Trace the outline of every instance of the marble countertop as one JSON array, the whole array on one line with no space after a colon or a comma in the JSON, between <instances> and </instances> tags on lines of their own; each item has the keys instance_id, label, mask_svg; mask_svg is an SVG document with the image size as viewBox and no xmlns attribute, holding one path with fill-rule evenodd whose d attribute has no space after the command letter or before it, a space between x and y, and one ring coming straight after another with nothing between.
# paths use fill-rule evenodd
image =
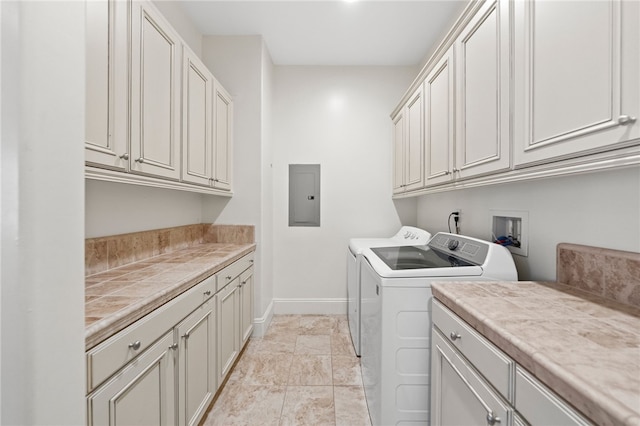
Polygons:
<instances>
[{"instance_id":1,"label":"marble countertop","mask_svg":"<svg viewBox=\"0 0 640 426\"><path fill-rule=\"evenodd\" d=\"M90 349L152 311L243 256L255 250L256 244L205 243L157 256L85 277L85 348Z\"/></svg>"},{"instance_id":2,"label":"marble countertop","mask_svg":"<svg viewBox=\"0 0 640 426\"><path fill-rule=\"evenodd\" d=\"M432 290L435 297L521 365L596 424L601 425L640 425L640 309L605 299L559 283L533 282L439 282L433 284Z\"/></svg>"}]
</instances>

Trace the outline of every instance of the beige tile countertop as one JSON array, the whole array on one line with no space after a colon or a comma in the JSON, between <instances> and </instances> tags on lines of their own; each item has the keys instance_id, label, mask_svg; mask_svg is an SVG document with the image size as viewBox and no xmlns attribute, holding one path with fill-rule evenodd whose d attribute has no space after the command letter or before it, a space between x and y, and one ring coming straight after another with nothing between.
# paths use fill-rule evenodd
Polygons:
<instances>
[{"instance_id":1,"label":"beige tile countertop","mask_svg":"<svg viewBox=\"0 0 640 426\"><path fill-rule=\"evenodd\" d=\"M598 425L640 425L640 309L603 298L560 283L530 282L442 282L433 284L432 290L435 297L540 380Z\"/></svg>"},{"instance_id":2,"label":"beige tile countertop","mask_svg":"<svg viewBox=\"0 0 640 426\"><path fill-rule=\"evenodd\" d=\"M168 253L159 255L102 272L87 276L85 282L85 346L88 350L152 311L243 256L255 250L256 244L252 243L243 244L225 243L203 243Z\"/></svg>"}]
</instances>

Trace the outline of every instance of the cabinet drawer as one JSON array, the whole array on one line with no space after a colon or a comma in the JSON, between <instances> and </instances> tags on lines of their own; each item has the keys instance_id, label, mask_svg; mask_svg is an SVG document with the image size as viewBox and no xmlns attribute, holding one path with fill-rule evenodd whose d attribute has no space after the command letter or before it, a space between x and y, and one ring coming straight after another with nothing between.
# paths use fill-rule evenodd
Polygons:
<instances>
[{"instance_id":1,"label":"cabinet drawer","mask_svg":"<svg viewBox=\"0 0 640 426\"><path fill-rule=\"evenodd\" d=\"M516 369L515 392L515 409L532 425L592 425L587 420L540 382L519 366Z\"/></svg>"},{"instance_id":2,"label":"cabinet drawer","mask_svg":"<svg viewBox=\"0 0 640 426\"><path fill-rule=\"evenodd\" d=\"M460 351L479 371L508 401L512 402L513 398L510 384L515 366L514 362L495 346L448 309L434 299L432 316L434 325L447 337L448 341Z\"/></svg>"},{"instance_id":3,"label":"cabinet drawer","mask_svg":"<svg viewBox=\"0 0 640 426\"><path fill-rule=\"evenodd\" d=\"M435 329L433 329L432 364L431 425L486 425L490 424L503 425L512 425L513 409L495 391L452 346L450 340ZM490 423L489 418L493 418L496 423Z\"/></svg>"},{"instance_id":4,"label":"cabinet drawer","mask_svg":"<svg viewBox=\"0 0 640 426\"><path fill-rule=\"evenodd\" d=\"M179 296L149 314L87 352L87 391L89 392L141 353L165 333L215 293L215 286L216 280L215 276L211 276Z\"/></svg>"},{"instance_id":5,"label":"cabinet drawer","mask_svg":"<svg viewBox=\"0 0 640 426\"><path fill-rule=\"evenodd\" d=\"M231 264L219 271L216 275L218 276L217 283L217 287L216 291L220 291L227 285L235 278L237 277L243 272L253 265L254 259L253 261L254 254L250 253Z\"/></svg>"}]
</instances>

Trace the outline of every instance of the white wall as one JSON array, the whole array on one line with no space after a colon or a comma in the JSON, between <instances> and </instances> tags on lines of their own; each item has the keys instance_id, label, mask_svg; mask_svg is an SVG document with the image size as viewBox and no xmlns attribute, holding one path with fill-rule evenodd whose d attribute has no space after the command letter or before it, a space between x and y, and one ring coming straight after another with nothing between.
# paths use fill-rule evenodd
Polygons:
<instances>
[{"instance_id":1,"label":"white wall","mask_svg":"<svg viewBox=\"0 0 640 426\"><path fill-rule=\"evenodd\" d=\"M273 252L272 248L274 243L273 222L273 133L272 129L273 119L274 65L267 49L263 41L262 76L262 113L261 126L262 140L261 177L262 190L261 199L261 210L263 225L260 229L259 241L265 249L261 251L262 265L262 284L260 297L255 300L259 308L255 313L259 314L268 311L273 299L273 285L274 281L273 270Z\"/></svg>"},{"instance_id":2,"label":"white wall","mask_svg":"<svg viewBox=\"0 0 640 426\"><path fill-rule=\"evenodd\" d=\"M0 146L1 170L1 241L0 310L1 338L0 350L1 424L12 425L53 424L77 425L86 423L84 340L83 158L85 88L84 84L85 48L84 2L1 2L1 116L2 142Z\"/></svg>"},{"instance_id":3,"label":"white wall","mask_svg":"<svg viewBox=\"0 0 640 426\"><path fill-rule=\"evenodd\" d=\"M391 197L392 190L391 177L392 158L390 113L415 75L416 68L372 67L313 67L277 66L275 70L275 92L273 162L274 224L274 268L276 312L333 312L346 313L346 251L349 238L392 235L402 223ZM321 227L288 227L288 164L321 164Z\"/></svg>"},{"instance_id":4,"label":"white wall","mask_svg":"<svg viewBox=\"0 0 640 426\"><path fill-rule=\"evenodd\" d=\"M203 200L203 220L220 224L249 224L255 226L257 247L254 278L255 290L255 314L258 335L262 333L261 325L268 325L272 290L271 253L272 226L270 220L271 203L270 138L268 133L270 123L271 73L272 63L261 36L205 36L203 40L203 61L234 99L234 121L233 198L225 205L222 200L209 198Z\"/></svg>"},{"instance_id":5,"label":"white wall","mask_svg":"<svg viewBox=\"0 0 640 426\"><path fill-rule=\"evenodd\" d=\"M85 238L90 238L192 224L202 222L202 198L223 198L189 192L90 180L86 180L85 211Z\"/></svg>"},{"instance_id":6,"label":"white wall","mask_svg":"<svg viewBox=\"0 0 640 426\"><path fill-rule=\"evenodd\" d=\"M556 280L556 246L560 241L636 252L640 251L640 169L636 167L625 169L564 177L462 190L423 196L418 200L418 225L432 231L447 231L447 217L455 209L462 208L461 233L484 239L490 239L490 210L520 210L529 212L529 257L514 256L520 279Z\"/></svg>"}]
</instances>

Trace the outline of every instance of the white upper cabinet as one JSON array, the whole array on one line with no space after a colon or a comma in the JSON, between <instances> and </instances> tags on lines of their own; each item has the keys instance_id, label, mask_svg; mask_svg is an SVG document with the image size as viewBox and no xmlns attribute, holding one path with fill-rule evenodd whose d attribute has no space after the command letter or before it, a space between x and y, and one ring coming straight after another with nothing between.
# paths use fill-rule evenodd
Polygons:
<instances>
[{"instance_id":1,"label":"white upper cabinet","mask_svg":"<svg viewBox=\"0 0 640 426\"><path fill-rule=\"evenodd\" d=\"M424 83L425 99L425 158L426 172L425 177L427 186L452 180L456 171L454 163L454 79L453 48L450 48L436 64L426 78Z\"/></svg>"},{"instance_id":2,"label":"white upper cabinet","mask_svg":"<svg viewBox=\"0 0 640 426\"><path fill-rule=\"evenodd\" d=\"M405 188L404 181L404 138L405 130L404 107L396 115L392 120L393 126L393 144L394 166L393 189L394 194L403 192Z\"/></svg>"},{"instance_id":3,"label":"white upper cabinet","mask_svg":"<svg viewBox=\"0 0 640 426\"><path fill-rule=\"evenodd\" d=\"M424 95L423 88L419 87L408 101L406 109L406 138L404 142L404 180L405 190L420 189L424 184L424 165L423 161L424 133L424 119L423 115L424 101Z\"/></svg>"},{"instance_id":4,"label":"white upper cabinet","mask_svg":"<svg viewBox=\"0 0 640 426\"><path fill-rule=\"evenodd\" d=\"M514 156L516 168L602 151L627 145L640 136L640 80L639 75L640 37L638 29L640 22L640 4L635 1L608 0L571 2L567 1L530 1L514 2L514 71L515 97L514 120Z\"/></svg>"},{"instance_id":5,"label":"white upper cabinet","mask_svg":"<svg viewBox=\"0 0 640 426\"><path fill-rule=\"evenodd\" d=\"M209 186L213 175L213 137L212 133L213 113L212 99L214 82L213 77L195 54L185 47L183 55L183 126L182 149L182 177L183 181Z\"/></svg>"},{"instance_id":6,"label":"white upper cabinet","mask_svg":"<svg viewBox=\"0 0 640 426\"><path fill-rule=\"evenodd\" d=\"M225 89L215 80L214 89L214 130L213 184L213 188L229 191L231 190L232 180L232 168L233 152L232 148L233 136L233 103L231 97Z\"/></svg>"},{"instance_id":7,"label":"white upper cabinet","mask_svg":"<svg viewBox=\"0 0 640 426\"><path fill-rule=\"evenodd\" d=\"M412 95L393 120L394 130L394 194L422 188L424 184L424 165L423 161L424 137L424 119L423 115L424 101L424 93L421 85Z\"/></svg>"},{"instance_id":8,"label":"white upper cabinet","mask_svg":"<svg viewBox=\"0 0 640 426\"><path fill-rule=\"evenodd\" d=\"M485 3L466 26L455 42L456 58L456 164L457 178L463 178L510 169L510 116L509 112L510 64L509 3L505 1L490 0Z\"/></svg>"},{"instance_id":9,"label":"white upper cabinet","mask_svg":"<svg viewBox=\"0 0 640 426\"><path fill-rule=\"evenodd\" d=\"M180 179L180 139L181 47L179 36L150 2L142 1L133 1L132 8L131 97L132 110L131 119L131 171L167 178Z\"/></svg>"},{"instance_id":10,"label":"white upper cabinet","mask_svg":"<svg viewBox=\"0 0 640 426\"><path fill-rule=\"evenodd\" d=\"M86 124L85 159L88 164L119 170L126 170L128 166L128 135L127 131L128 103L128 45L127 34L129 3L103 0L86 2Z\"/></svg>"}]
</instances>

